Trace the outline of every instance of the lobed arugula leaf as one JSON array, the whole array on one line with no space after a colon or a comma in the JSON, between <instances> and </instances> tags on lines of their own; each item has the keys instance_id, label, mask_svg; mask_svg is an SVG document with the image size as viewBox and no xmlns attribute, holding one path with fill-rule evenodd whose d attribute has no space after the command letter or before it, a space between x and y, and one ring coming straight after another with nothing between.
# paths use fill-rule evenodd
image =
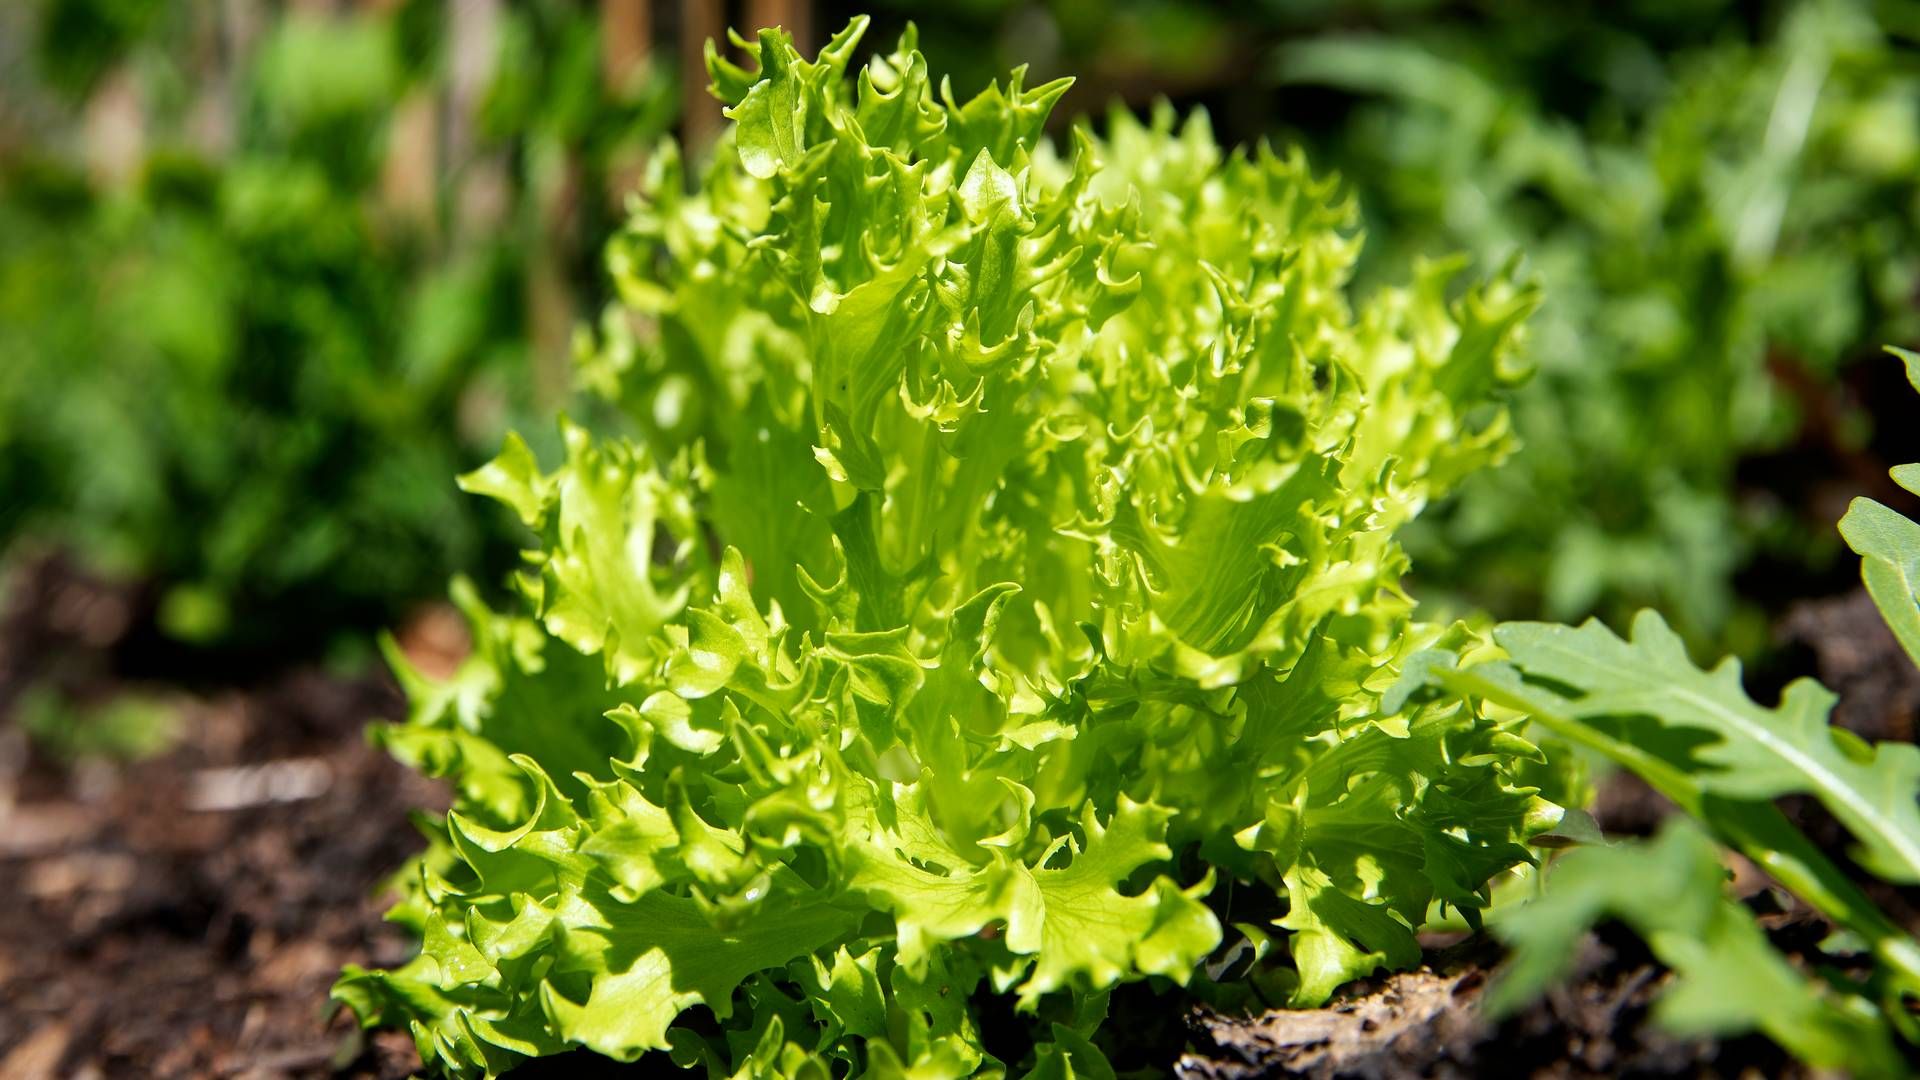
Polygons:
<instances>
[{"instance_id":1,"label":"lobed arugula leaf","mask_svg":"<svg viewBox=\"0 0 1920 1080\"><path fill-rule=\"evenodd\" d=\"M1846 544L1862 557L1862 577L1867 590L1910 658L1920 665L1920 594L1915 583L1920 580L1920 526L1875 500L1857 496L1838 525ZM1920 495L1920 464L1894 466L1890 475L1903 488ZM1904 363L1910 384L1920 390L1920 354L1890 346L1888 351Z\"/></svg>"},{"instance_id":2,"label":"lobed arugula leaf","mask_svg":"<svg viewBox=\"0 0 1920 1080\"><path fill-rule=\"evenodd\" d=\"M1871 750L1848 732L1828 724L1834 695L1808 679L1788 685L1778 709L1767 709L1751 701L1741 684L1739 663L1730 659L1708 673L1692 665L1680 640L1657 614L1644 611L1634 622L1631 640L1623 640L1595 620L1576 628L1528 623L1507 624L1495 631L1495 640L1508 652L1524 681L1517 693L1542 711L1611 733L1622 732L1621 722L1637 717L1654 717L1662 730L1629 736L1638 748L1684 774L1703 796L1757 801L1792 794L1812 794L1854 833L1867 866L1890 881L1920 883L1920 747L1890 743Z\"/></svg>"},{"instance_id":3,"label":"lobed arugula leaf","mask_svg":"<svg viewBox=\"0 0 1920 1080\"><path fill-rule=\"evenodd\" d=\"M1653 841L1574 850L1556 862L1539 899L1501 911L1492 926L1513 953L1487 996L1487 1009L1498 1016L1533 998L1564 973L1576 955L1566 945L1603 918L1616 918L1630 926L1677 976L1655 1002L1655 1019L1675 1033L1720 1035L1759 1028L1808 1064L1860 1076L1905 1076L1907 1067L1869 1002L1854 994L1838 991L1793 966L1775 950L1750 912L1725 894L1726 872L1717 846L1685 818L1673 818Z\"/></svg>"},{"instance_id":4,"label":"lobed arugula leaf","mask_svg":"<svg viewBox=\"0 0 1920 1080\"><path fill-rule=\"evenodd\" d=\"M1520 735L1457 704L1381 701L1411 653L1474 644L1468 630L1414 624L1395 533L1430 500L1511 446L1495 393L1521 376L1509 354L1535 293L1506 279L1462 287L1456 263L1431 263L1356 309L1346 287L1359 246L1351 203L1295 155L1221 151L1202 117L1113 115L1103 136L1082 123L1059 145L1042 133L1063 81L1028 89L1020 72L963 103L932 81L913 37L855 69L859 19L809 61L778 31L760 34L751 71L710 52L709 68L735 126L693 186L665 146L608 261L620 299L581 350L583 380L631 419L637 439L562 427L567 459L548 472L518 440L463 485L510 505L542 538L518 581L531 615L499 615L464 597L479 648L446 684L402 673L415 706L407 722L376 735L405 760L455 781L456 806L406 873L394 917L422 934L421 957L394 971L349 971L337 993L370 1024L408 1024L426 1059L457 1075L488 1075L574 1045L627 1061L656 1050L719 1075L1111 1075L1096 1031L1108 990L1122 982L1190 983L1222 939L1235 882L1293 946L1259 974L1306 1006L1380 966L1417 960L1416 934L1438 910L1477 920L1496 877L1531 860L1524 841L1561 819L1539 782L1567 786ZM1000 1061L982 1039L974 998L1010 993L1033 1046Z\"/></svg>"},{"instance_id":5,"label":"lobed arugula leaf","mask_svg":"<svg viewBox=\"0 0 1920 1080\"><path fill-rule=\"evenodd\" d=\"M1871 745L1828 722L1835 695L1806 678L1788 685L1777 708L1764 708L1747 696L1736 659L1704 672L1689 659L1684 644L1657 613L1642 611L1624 640L1594 619L1578 628L1523 622L1498 627L1493 636L1505 657L1463 665L1455 653L1438 649L1409 659L1402 679L1382 704L1391 709L1439 695L1518 710L1570 742L1600 752L1633 771L1721 841L1736 849L1870 950L1875 966L1857 988L1829 975L1807 977L1774 951L1749 914L1725 896L1718 853L1693 824L1672 822L1654 844L1574 852L1550 875L1543 897L1502 915L1496 928L1516 952L1490 1003L1502 1011L1537 993L1564 968L1570 940L1601 919L1617 918L1632 926L1682 979L1659 1009L1664 1024L1682 1031L1762 1030L1806 1062L1863 1075L1905 1075L1910 1070L1892 1035L1920 1043L1908 1006L1920 990L1920 943L1886 916L1832 859L1789 822L1773 800L1790 795L1813 796L1854 837L1856 862L1884 881L1908 886L1920 880L1920 749L1909 743ZM1861 555L1867 588L1911 653L1915 600L1907 578L1919 544L1913 523L1872 500L1857 499L1839 528ZM1920 356L1894 350L1920 389ZM1912 479L1911 466L1894 470L1903 484Z\"/></svg>"},{"instance_id":6,"label":"lobed arugula leaf","mask_svg":"<svg viewBox=\"0 0 1920 1080\"><path fill-rule=\"evenodd\" d=\"M1868 744L1828 722L1834 695L1805 678L1787 686L1778 708L1764 708L1746 695L1735 659L1704 672L1690 661L1683 643L1657 614L1645 610L1624 640L1595 620L1577 628L1528 623L1505 624L1493 633L1506 658L1461 666L1458 656L1440 649L1412 659L1385 704L1392 708L1423 697L1424 688L1521 711L1545 727L1632 770L1724 842L1739 851L1869 949L1876 965L1860 988L1801 974L1772 948L1749 914L1726 898L1716 851L1691 824L1673 824L1649 847L1577 851L1551 876L1541 899L1503 914L1498 929L1517 952L1491 1004L1505 1010L1542 989L1563 966L1569 940L1606 917L1630 924L1683 980L1662 1003L1661 1020L1679 1031L1760 1029L1810 1064L1866 1075L1905 1075L1908 1070L1891 1033L1916 1041L1907 1005L1920 990L1920 943L1889 919L1833 860L1792 825L1772 800L1789 795L1811 795L1853 835L1857 863L1886 882L1920 882L1920 749L1909 743ZM1897 632L1915 603L1899 575L1912 524L1877 503L1857 499L1841 529L1865 558L1865 579Z\"/></svg>"},{"instance_id":7,"label":"lobed arugula leaf","mask_svg":"<svg viewBox=\"0 0 1920 1080\"><path fill-rule=\"evenodd\" d=\"M1655 613L1643 611L1627 641L1593 620L1579 628L1514 623L1495 630L1495 638L1511 658L1460 667L1449 654L1433 653L1414 663L1393 697L1414 694L1422 684L1438 685L1451 694L1520 710L1571 743L1597 751L1637 775L1813 906L1866 941L1884 966L1889 992L1896 995L1920 990L1920 945L1887 918L1833 860L1792 825L1771 800L1789 794L1812 794L1852 831L1863 863L1893 880L1909 880L1920 827L1920 749L1904 743L1870 748L1848 732L1826 725L1833 695L1806 679L1789 686L1778 709L1766 709L1748 699L1740 682L1738 662L1730 659L1709 673L1692 665L1680 640Z\"/></svg>"}]
</instances>

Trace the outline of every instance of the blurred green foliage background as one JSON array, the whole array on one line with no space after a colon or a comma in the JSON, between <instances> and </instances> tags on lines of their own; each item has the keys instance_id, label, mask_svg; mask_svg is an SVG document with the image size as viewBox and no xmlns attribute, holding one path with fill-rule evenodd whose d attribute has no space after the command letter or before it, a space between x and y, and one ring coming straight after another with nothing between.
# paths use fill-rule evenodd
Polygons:
<instances>
[{"instance_id":1,"label":"blurred green foliage background","mask_svg":"<svg viewBox=\"0 0 1920 1080\"><path fill-rule=\"evenodd\" d=\"M449 477L489 455L508 424L539 433L569 396L569 335L605 302L599 251L621 222L623 196L659 134L714 132L718 114L676 63L722 27L778 18L805 38L857 11L853 3L371 0L154 4L125 0L30 0L0 14L0 549L76 551L101 572L152 584L155 624L171 638L274 657L300 653L396 619L458 569L493 581L510 563L509 524L455 492ZM1526 346L1538 376L1516 396L1522 452L1428 515L1414 541L1417 596L1443 606L1564 619L1658 604L1694 642L1753 654L1786 601L1847 587L1831 523L1853 493L1892 499L1882 463L1918 457L1881 343L1914 343L1920 274L1920 5L1904 0L1635 0L1544 5L1507 0L962 0L938 5L874 0L876 48L913 19L932 62L966 95L1009 63L1081 78L1059 115L1168 100L1209 110L1223 141L1297 141L1352 186L1370 235L1356 290L1404 278L1414 257L1463 252L1484 276L1519 256L1548 296Z\"/></svg>"},{"instance_id":2,"label":"blurred green foliage background","mask_svg":"<svg viewBox=\"0 0 1920 1080\"><path fill-rule=\"evenodd\" d=\"M1863 4L1810 1L1743 24L1736 8L1703 8L1720 19L1719 32L1695 44L1588 31L1599 57L1568 56L1547 70L1586 72L1593 89L1556 102L1570 79L1515 82L1542 39L1520 39L1502 55L1341 32L1280 50L1273 69L1287 83L1330 86L1364 98L1327 150L1360 187L1381 240L1375 256L1454 245L1487 260L1522 251L1550 296L1531 337L1536 380L1517 396L1516 424L1526 448L1502 470L1486 473L1432 519L1414 558L1428 576L1507 613L1571 620L1597 610L1622 623L1629 607L1650 603L1669 611L1693 637L1751 653L1767 629L1737 592L1775 603L1813 585L1793 579L1834 564L1840 491L1796 490L1792 461L1763 459L1801 443L1800 467L1847 482L1884 483L1884 469L1865 462L1872 417L1840 377L1862 361L1892 375L1877 346L1912 339L1920 264L1914 221L1920 195L1920 90L1912 52ZM1739 575L1772 564L1784 580Z\"/></svg>"},{"instance_id":3,"label":"blurred green foliage background","mask_svg":"<svg viewBox=\"0 0 1920 1080\"><path fill-rule=\"evenodd\" d=\"M614 176L671 121L675 89L659 64L602 73L597 5L559 0L499 7L476 32L452 5L149 4L112 0L50 0L9 10L0 169L0 475L0 546L30 542L76 552L98 573L158 585L153 616L170 638L265 657L304 654L400 617L410 602L440 594L452 569L501 571L512 554L505 523L456 493L450 477L490 455L509 422L545 431L566 390L566 340L578 311L596 302L598 245L620 216Z\"/></svg>"}]
</instances>

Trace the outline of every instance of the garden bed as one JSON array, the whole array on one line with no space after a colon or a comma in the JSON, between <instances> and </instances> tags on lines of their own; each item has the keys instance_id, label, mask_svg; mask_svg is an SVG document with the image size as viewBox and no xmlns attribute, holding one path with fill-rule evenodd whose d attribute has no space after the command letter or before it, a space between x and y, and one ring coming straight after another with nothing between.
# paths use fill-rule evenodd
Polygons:
<instances>
[{"instance_id":1,"label":"garden bed","mask_svg":"<svg viewBox=\"0 0 1920 1080\"><path fill-rule=\"evenodd\" d=\"M328 1005L328 989L343 963L394 965L411 949L404 933L382 922L378 885L419 842L407 814L445 806L445 792L367 746L360 733L368 720L398 715L400 695L383 677L340 678L309 669L274 676L253 689L206 691L183 701L177 749L135 765L65 764L31 748L16 725L0 726L0 898L11 917L0 924L0 1076L10 1080L80 1076L403 1077L420 1067L409 1037L398 1031L365 1036ZM1241 1019L1178 1006L1135 985L1115 994L1113 1031L1130 1033L1115 1066L1215 1080L1278 1076L1653 1075L1794 1075L1794 1065L1759 1036L1720 1042L1671 1038L1649 1023L1649 1006L1666 977L1634 936L1608 932L1586 940L1573 982L1516 1017L1490 1024L1476 1006L1499 955L1484 939L1434 944L1422 969L1357 983L1327 1008ZM1880 622L1856 617L1859 600L1804 605L1781 624L1787 641L1808 646L1799 657L1843 692L1842 720L1879 736L1910 720L1918 682ZM28 670L80 672L111 683L109 655L83 639L87 618L126 599L48 563L16 582L14 612L0 645L0 692L15 698ZM1804 911L1789 910L1750 872L1744 888L1783 950L1818 942L1827 928ZM1644 831L1659 815L1644 788L1613 786L1596 810L1613 830ZM574 1056L532 1063L521 1075L649 1075L658 1061L629 1066ZM430 632L413 644L416 653L436 647Z\"/></svg>"}]
</instances>

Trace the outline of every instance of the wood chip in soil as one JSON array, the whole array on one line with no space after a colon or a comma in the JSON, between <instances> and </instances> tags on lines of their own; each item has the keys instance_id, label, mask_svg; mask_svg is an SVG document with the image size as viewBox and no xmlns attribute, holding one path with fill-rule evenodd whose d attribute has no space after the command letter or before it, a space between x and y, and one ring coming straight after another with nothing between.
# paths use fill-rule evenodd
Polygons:
<instances>
[{"instance_id":1,"label":"wood chip in soil","mask_svg":"<svg viewBox=\"0 0 1920 1080\"><path fill-rule=\"evenodd\" d=\"M1610 926L1585 939L1570 982L1520 1013L1496 1024L1478 1010L1498 955L1481 939L1431 954L1425 968L1364 981L1349 988L1331 1006L1314 1010L1275 1010L1257 1017L1228 1017L1202 1010L1191 1015L1192 1046L1175 1067L1180 1080L1252 1080L1271 1077L1365 1078L1433 1077L1454 1080L1489 1076L1594 1080L1605 1077L1802 1077L1810 1075L1757 1035L1721 1041L1674 1038L1651 1024L1649 1006L1668 978L1631 934Z\"/></svg>"}]
</instances>

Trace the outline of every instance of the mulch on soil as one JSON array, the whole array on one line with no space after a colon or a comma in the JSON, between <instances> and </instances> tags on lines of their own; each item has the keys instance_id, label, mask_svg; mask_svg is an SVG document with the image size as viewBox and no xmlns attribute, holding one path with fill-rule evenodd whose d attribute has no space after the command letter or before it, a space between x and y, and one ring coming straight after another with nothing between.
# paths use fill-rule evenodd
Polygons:
<instances>
[{"instance_id":1,"label":"mulch on soil","mask_svg":"<svg viewBox=\"0 0 1920 1080\"><path fill-rule=\"evenodd\" d=\"M189 731L180 751L117 773L89 768L59 776L24 753L18 732L8 732L4 760L13 766L13 803L0 817L0 999L0 1078L143 1075L170 1077L405 1076L418 1067L409 1038L381 1038L363 1046L351 1023L329 1015L326 992L344 962L391 964L408 956L406 937L381 922L375 887L419 843L405 813L444 798L433 786L363 745L360 722L394 706L387 687L298 677L273 690L187 705Z\"/></svg>"},{"instance_id":2,"label":"mulch on soil","mask_svg":"<svg viewBox=\"0 0 1920 1080\"><path fill-rule=\"evenodd\" d=\"M440 789L367 747L360 732L370 719L399 715L398 691L379 678L344 680L309 671L280 675L256 689L177 698L184 727L176 751L133 766L62 765L33 749L6 713L29 682L91 680L95 691L115 689L102 650L125 623L129 597L48 562L18 577L0 636L0 911L0 1078L408 1076L419 1064L404 1033L366 1039L327 1006L327 991L343 963L393 963L409 955L406 935L381 922L377 885L422 842L407 822L409 809L446 804Z\"/></svg>"}]
</instances>

